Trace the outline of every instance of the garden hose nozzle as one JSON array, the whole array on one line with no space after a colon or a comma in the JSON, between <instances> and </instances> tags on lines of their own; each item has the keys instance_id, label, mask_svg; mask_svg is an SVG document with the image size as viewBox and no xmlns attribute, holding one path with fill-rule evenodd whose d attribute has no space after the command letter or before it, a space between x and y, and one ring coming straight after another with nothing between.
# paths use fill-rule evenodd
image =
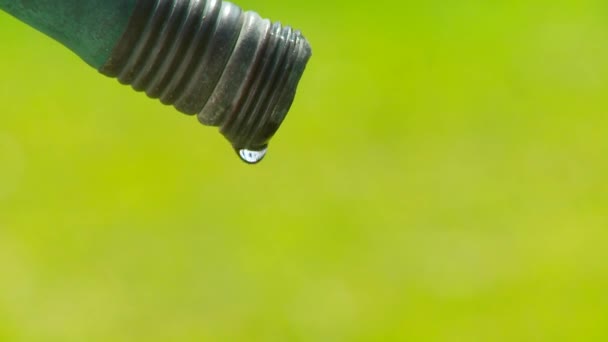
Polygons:
<instances>
[{"instance_id":1,"label":"garden hose nozzle","mask_svg":"<svg viewBox=\"0 0 608 342\"><path fill-rule=\"evenodd\" d=\"M258 163L264 156L270 139L278 129L292 104L298 84L311 54L310 46L300 32L262 18L254 12L245 12L232 3L216 0L0 0L0 8L61 42L102 73L147 94L185 114L196 115L201 123L217 127L230 142L243 160L249 163Z\"/></svg>"}]
</instances>

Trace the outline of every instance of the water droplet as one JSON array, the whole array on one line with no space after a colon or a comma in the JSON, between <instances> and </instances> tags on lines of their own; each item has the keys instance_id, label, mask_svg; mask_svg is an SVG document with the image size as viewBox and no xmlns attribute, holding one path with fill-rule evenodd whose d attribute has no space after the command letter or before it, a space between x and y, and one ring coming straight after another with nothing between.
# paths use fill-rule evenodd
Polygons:
<instances>
[{"instance_id":1,"label":"water droplet","mask_svg":"<svg viewBox=\"0 0 608 342\"><path fill-rule=\"evenodd\" d=\"M266 155L268 150L268 144L259 148L253 149L236 149L237 152L242 161L248 164L256 164L262 161Z\"/></svg>"}]
</instances>

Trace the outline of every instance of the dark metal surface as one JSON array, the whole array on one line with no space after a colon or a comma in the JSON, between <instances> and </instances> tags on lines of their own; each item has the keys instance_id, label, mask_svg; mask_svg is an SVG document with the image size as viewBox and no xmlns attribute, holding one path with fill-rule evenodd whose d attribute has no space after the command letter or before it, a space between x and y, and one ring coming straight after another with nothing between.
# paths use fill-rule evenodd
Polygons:
<instances>
[{"instance_id":1,"label":"dark metal surface","mask_svg":"<svg viewBox=\"0 0 608 342\"><path fill-rule=\"evenodd\" d=\"M218 0L138 0L125 33L116 46L110 58L100 71L139 91L144 91L149 97L156 98L186 114L197 115L201 123L218 127L235 148L254 148L266 145L277 130L291 107L300 78L311 55L310 46L300 32L263 19L255 12L245 12L231 3Z\"/></svg>"}]
</instances>

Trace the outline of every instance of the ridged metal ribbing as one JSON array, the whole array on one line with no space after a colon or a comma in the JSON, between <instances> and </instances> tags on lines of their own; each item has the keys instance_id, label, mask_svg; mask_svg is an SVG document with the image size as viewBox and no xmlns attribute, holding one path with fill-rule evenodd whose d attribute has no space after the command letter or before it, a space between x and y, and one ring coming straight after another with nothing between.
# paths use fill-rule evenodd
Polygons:
<instances>
[{"instance_id":1,"label":"ridged metal ribbing","mask_svg":"<svg viewBox=\"0 0 608 342\"><path fill-rule=\"evenodd\" d=\"M263 19L254 12L244 12L233 4L219 0L139 0L126 32L116 47L110 59L100 71L109 76L118 78L121 83L130 84L133 88L176 108L185 114L196 114L203 124L220 127L221 131L235 147L258 147L264 145L277 130L291 106L299 80L311 55L310 47L300 32Z\"/></svg>"}]
</instances>

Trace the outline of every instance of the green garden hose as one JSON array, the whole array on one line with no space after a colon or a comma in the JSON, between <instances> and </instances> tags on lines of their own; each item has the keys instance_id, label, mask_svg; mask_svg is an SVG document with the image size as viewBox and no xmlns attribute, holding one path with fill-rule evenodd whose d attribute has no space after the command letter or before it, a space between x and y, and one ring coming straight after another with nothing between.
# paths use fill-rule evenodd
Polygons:
<instances>
[{"instance_id":1,"label":"green garden hose","mask_svg":"<svg viewBox=\"0 0 608 342\"><path fill-rule=\"evenodd\" d=\"M62 43L99 71L155 98L185 114L196 115L202 124L218 127L245 162L256 163L264 157L269 141L279 128L293 102L297 87L311 54L310 46L300 32L262 18L254 12L245 12L232 3L217 0L0 0L0 8L33 27Z\"/></svg>"}]
</instances>

